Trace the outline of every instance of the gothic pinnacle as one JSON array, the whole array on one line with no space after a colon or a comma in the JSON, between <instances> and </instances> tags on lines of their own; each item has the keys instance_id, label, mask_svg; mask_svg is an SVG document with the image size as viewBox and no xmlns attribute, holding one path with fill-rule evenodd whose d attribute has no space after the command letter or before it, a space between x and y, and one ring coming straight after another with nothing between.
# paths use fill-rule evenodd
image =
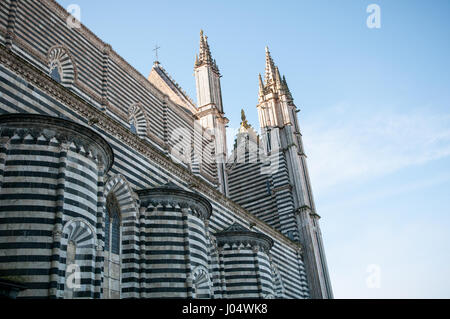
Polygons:
<instances>
[{"instance_id":1,"label":"gothic pinnacle","mask_svg":"<svg viewBox=\"0 0 450 319\"><path fill-rule=\"evenodd\" d=\"M282 88L282 85L280 73L278 68L276 65L275 70L275 81L278 88Z\"/></svg>"},{"instance_id":2,"label":"gothic pinnacle","mask_svg":"<svg viewBox=\"0 0 450 319\"><path fill-rule=\"evenodd\" d=\"M203 62L208 62L212 60L211 57L211 55L206 35L205 36L203 30L201 30L200 37L200 61Z\"/></svg>"},{"instance_id":3,"label":"gothic pinnacle","mask_svg":"<svg viewBox=\"0 0 450 319\"><path fill-rule=\"evenodd\" d=\"M288 97L292 100L293 100L291 93L286 80L285 76L283 75L282 83L283 88L285 91Z\"/></svg>"},{"instance_id":4,"label":"gothic pinnacle","mask_svg":"<svg viewBox=\"0 0 450 319\"><path fill-rule=\"evenodd\" d=\"M202 29L200 32L200 48L199 52L198 57L196 60L195 66L197 67L206 64L212 65L215 70L218 71L217 64L216 66L215 60L213 60L208 42L208 38L204 33Z\"/></svg>"},{"instance_id":5,"label":"gothic pinnacle","mask_svg":"<svg viewBox=\"0 0 450 319\"><path fill-rule=\"evenodd\" d=\"M264 85L261 74L259 74L259 94L261 98L264 94Z\"/></svg>"},{"instance_id":6,"label":"gothic pinnacle","mask_svg":"<svg viewBox=\"0 0 450 319\"><path fill-rule=\"evenodd\" d=\"M266 45L266 59L265 78L265 84L271 84L275 79L275 65L270 54L269 48Z\"/></svg>"}]
</instances>

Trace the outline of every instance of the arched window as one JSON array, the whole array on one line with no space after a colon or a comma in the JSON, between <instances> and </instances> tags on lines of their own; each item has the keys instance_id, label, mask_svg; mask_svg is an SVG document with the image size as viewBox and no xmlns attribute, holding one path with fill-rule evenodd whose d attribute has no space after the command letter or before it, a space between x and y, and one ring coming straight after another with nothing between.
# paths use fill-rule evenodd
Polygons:
<instances>
[{"instance_id":1,"label":"arched window","mask_svg":"<svg viewBox=\"0 0 450 319\"><path fill-rule=\"evenodd\" d=\"M51 47L47 55L49 71L49 75L56 81L69 88L76 80L77 74L74 61L73 61L68 49L63 46L58 45Z\"/></svg>"},{"instance_id":2,"label":"arched window","mask_svg":"<svg viewBox=\"0 0 450 319\"><path fill-rule=\"evenodd\" d=\"M105 253L104 276L104 282L103 297L109 299L120 299L121 285L121 219L119 205L117 200L113 193L107 196L105 219L105 244L104 249Z\"/></svg>"},{"instance_id":3,"label":"arched window","mask_svg":"<svg viewBox=\"0 0 450 319\"><path fill-rule=\"evenodd\" d=\"M116 254L120 254L120 223L121 225L119 207L116 197L115 198L114 194L110 194L107 199L106 211L105 218L105 251L107 251Z\"/></svg>"},{"instance_id":4,"label":"arched window","mask_svg":"<svg viewBox=\"0 0 450 319\"><path fill-rule=\"evenodd\" d=\"M139 103L135 103L130 107L128 117L128 124L129 122L131 132L137 135L142 138L144 138L147 134L147 117L142 107Z\"/></svg>"},{"instance_id":5,"label":"arched window","mask_svg":"<svg viewBox=\"0 0 450 319\"><path fill-rule=\"evenodd\" d=\"M57 66L55 66L51 71L50 75L53 79L59 83L61 83L61 75Z\"/></svg>"},{"instance_id":6,"label":"arched window","mask_svg":"<svg viewBox=\"0 0 450 319\"><path fill-rule=\"evenodd\" d=\"M137 130L136 128L135 121L133 118L130 122L130 129L133 134L137 134Z\"/></svg>"}]
</instances>

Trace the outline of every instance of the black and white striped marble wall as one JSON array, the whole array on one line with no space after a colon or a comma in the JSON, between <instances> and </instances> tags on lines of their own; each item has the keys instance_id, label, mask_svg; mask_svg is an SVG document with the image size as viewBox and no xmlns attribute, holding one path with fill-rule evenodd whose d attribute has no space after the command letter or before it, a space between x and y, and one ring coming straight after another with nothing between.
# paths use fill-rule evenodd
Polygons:
<instances>
[{"instance_id":1,"label":"black and white striped marble wall","mask_svg":"<svg viewBox=\"0 0 450 319\"><path fill-rule=\"evenodd\" d=\"M19 276L26 280L30 288L23 293L23 297L59 297L64 289L64 281L60 281L67 269L66 254L68 242L73 241L77 248L74 262L80 267L82 293L79 297L94 297L96 285L100 289L100 283L94 276L101 270L96 267L95 260L101 257L101 250L97 249L96 234L100 228L98 222L98 197L103 176L113 163L113 152L105 140L85 127L69 121L40 115L22 114L7 114L0 116L1 153L0 188L0 235L1 240L0 275Z\"/></svg>"},{"instance_id":2,"label":"black and white striped marble wall","mask_svg":"<svg viewBox=\"0 0 450 319\"><path fill-rule=\"evenodd\" d=\"M87 124L87 120L76 113L55 99L36 88L28 86L22 79L4 67L0 65L0 110L2 114L14 113L45 114ZM113 149L115 158L114 163L105 180L113 180L115 176L122 176L131 189L135 190L150 188L164 184L170 181L185 189L189 189L189 184L184 182L182 178L173 175L149 161L142 155L122 143L109 133L93 127L92 129L103 135ZM300 279L305 276L302 262L296 251L282 240L274 245L271 253L275 264L277 265L284 283L287 298L301 298L308 297L307 283ZM132 275L140 258L136 245L139 232L136 230L138 223L134 220L126 221L130 227L131 239L123 244L131 246L123 252L131 255L126 259L129 265L124 272L123 287L123 296L138 297L136 290L138 283ZM244 224L248 223L247 221L219 202L213 197L206 197L212 203L213 211L208 230L211 234L221 231L237 220ZM34 294L33 297L46 296L45 289L39 294ZM132 201L132 191L130 189L127 200ZM99 240L103 239L101 232L96 235ZM125 280L125 273L129 270L130 274ZM2 245L6 248L7 243L3 240ZM96 296L100 296L100 291L96 291Z\"/></svg>"},{"instance_id":3,"label":"black and white striped marble wall","mask_svg":"<svg viewBox=\"0 0 450 319\"><path fill-rule=\"evenodd\" d=\"M140 263L145 265L140 278L141 287L140 292L142 297L149 298L172 297L187 298L195 296L208 298L212 298L211 287L205 291L204 284L198 280L205 280L210 287L207 223L212 212L211 204L204 197L194 193L186 191L172 184L167 184L161 187L137 191L141 202L141 221L145 234L141 244L141 253L143 253ZM201 275L205 276L205 278L198 277ZM201 269L206 271L202 274Z\"/></svg>"},{"instance_id":4,"label":"black and white striped marble wall","mask_svg":"<svg viewBox=\"0 0 450 319\"><path fill-rule=\"evenodd\" d=\"M199 181L174 164L157 162L146 155L145 148L163 150L159 140L164 139L162 113L165 98L134 73L123 70L124 62L114 54L106 65L112 70L104 80L104 44L87 30L68 30L65 24L64 12L54 1L46 0L39 7L34 0L16 0L17 12L12 18L8 15L10 1L0 2L0 36L7 38L3 25L13 30L11 51L0 38L0 114L38 114L77 123L93 135L100 135L112 149L115 163L109 169L106 161L102 168L76 142L65 150L50 140L40 141L35 133L17 138L17 154L10 152L14 135L1 140L0 155L0 200L0 276L22 276L31 286L18 297L25 298L65 297L67 247L74 245L84 250L79 256L69 254L69 259L86 258L82 263L81 290L72 296L102 298L105 227L105 207L107 195L113 193L119 202L121 216L121 298L134 298L161 296L227 297L226 282L221 283L220 275L223 270L215 236L236 222L247 229L253 223L253 229L272 238L273 246L269 252L258 252L259 269L265 273L261 277L261 287L262 297L281 291L284 298L309 298L306 276L298 246L224 197L209 186L195 187ZM170 182L183 190L202 196L212 205L210 216L205 220L190 212L164 201L152 208L150 202L145 207L138 191L157 188ZM180 232L176 227L164 226L164 218L171 216L188 235L179 239L189 250L178 251L185 257L189 257L191 266L182 268L169 265L153 264L159 250L168 249L167 243L158 244L156 228L165 227L167 232L174 235ZM75 81L72 85L51 80L49 49L60 45L70 53ZM148 136L128 136L123 127L129 128L129 108L137 102L145 113ZM99 119L87 117L79 108L68 104L66 99L75 99L77 104L93 111L107 109L98 117L110 117L120 128L115 129L96 124ZM14 196L38 196L24 212L8 211ZM184 271L183 275L173 276L173 282L159 282L159 287L169 287L182 290L173 295L167 290L151 288L158 284L158 271L165 274ZM15 155L45 159L46 165L34 167L25 162L9 165ZM32 208L38 199L51 204L52 210ZM165 129L169 131L182 124L169 120ZM14 229L24 217L30 219L23 228ZM14 63L26 67L33 77L23 73ZM36 28L36 19L46 19L43 28ZM62 160L67 162L63 176L58 165ZM12 183L27 183L28 187L13 187ZM90 239L85 241L78 237L80 231ZM73 71L64 64L63 74ZM20 207L26 207L26 199L21 198ZM277 281L272 280L268 273L277 274ZM174 172L171 166L183 172L183 176ZM177 118L171 112L169 119ZM139 125L145 122L139 117ZM146 146L138 148L130 144ZM30 172L25 178L22 172ZM28 262L31 268L23 268ZM54 233L57 224L60 229Z\"/></svg>"}]
</instances>

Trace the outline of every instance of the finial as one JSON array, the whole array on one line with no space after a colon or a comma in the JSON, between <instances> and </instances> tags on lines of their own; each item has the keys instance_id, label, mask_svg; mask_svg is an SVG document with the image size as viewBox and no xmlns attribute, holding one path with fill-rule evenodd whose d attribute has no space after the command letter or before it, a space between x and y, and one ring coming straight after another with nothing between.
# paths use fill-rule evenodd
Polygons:
<instances>
[{"instance_id":1,"label":"finial","mask_svg":"<svg viewBox=\"0 0 450 319\"><path fill-rule=\"evenodd\" d=\"M260 97L264 95L264 85L261 74L259 74L259 93Z\"/></svg>"},{"instance_id":2,"label":"finial","mask_svg":"<svg viewBox=\"0 0 450 319\"><path fill-rule=\"evenodd\" d=\"M276 79L275 77L276 83L281 89L282 85L280 73L278 67L275 67L275 73Z\"/></svg>"},{"instance_id":3,"label":"finial","mask_svg":"<svg viewBox=\"0 0 450 319\"><path fill-rule=\"evenodd\" d=\"M205 64L214 64L211 54L209 46L207 39L208 39L206 35L204 34L203 30L200 30L200 47L198 61L195 65L196 67Z\"/></svg>"},{"instance_id":4,"label":"finial","mask_svg":"<svg viewBox=\"0 0 450 319\"><path fill-rule=\"evenodd\" d=\"M245 128L246 129L248 129L250 126L247 121L244 109L241 109L241 126Z\"/></svg>"},{"instance_id":5,"label":"finial","mask_svg":"<svg viewBox=\"0 0 450 319\"><path fill-rule=\"evenodd\" d=\"M246 121L246 117L244 109L241 109L241 118L242 122L245 122Z\"/></svg>"},{"instance_id":6,"label":"finial","mask_svg":"<svg viewBox=\"0 0 450 319\"><path fill-rule=\"evenodd\" d=\"M270 54L269 48L266 45L266 59L265 78L265 84L271 84L274 82L276 75L275 65Z\"/></svg>"}]
</instances>

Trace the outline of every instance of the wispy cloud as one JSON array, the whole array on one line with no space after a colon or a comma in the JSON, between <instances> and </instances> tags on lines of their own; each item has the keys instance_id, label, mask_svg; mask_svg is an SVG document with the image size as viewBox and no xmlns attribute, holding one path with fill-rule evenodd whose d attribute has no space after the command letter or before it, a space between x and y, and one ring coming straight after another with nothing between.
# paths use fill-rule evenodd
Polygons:
<instances>
[{"instance_id":1,"label":"wispy cloud","mask_svg":"<svg viewBox=\"0 0 450 319\"><path fill-rule=\"evenodd\" d=\"M409 166L421 164L445 157L450 156L450 115L433 112L429 112L424 107L406 111L395 111L391 108L362 113L344 102L321 113L315 113L312 117L302 121L305 148L310 158L309 163L314 189L319 190L325 190L330 187L343 183L355 181L362 181L368 178L385 175Z\"/></svg>"},{"instance_id":2,"label":"wispy cloud","mask_svg":"<svg viewBox=\"0 0 450 319\"><path fill-rule=\"evenodd\" d=\"M309 166L316 199L326 191L331 193L349 184L348 195L331 196L328 201L321 201L320 212L322 216L327 216L322 223L332 281L336 296L340 298L403 298L448 297L448 280L441 280L448 277L449 271L446 266L450 257L447 248L449 240L448 231L449 220L442 206L433 206L433 218L398 198L406 194L419 194L420 190L447 185L450 178L450 172L434 171L432 175L419 174L411 178L410 174L400 175L421 165L450 156L450 115L423 108L396 109L392 107L381 109L364 108L362 112L346 102L313 114L308 118L301 119L305 148L309 158ZM382 280L381 289L369 289L366 284L367 268L371 264L380 265ZM342 216L346 216L349 222L342 223ZM397 176L409 176L403 181ZM390 174L401 170L402 174ZM377 183L381 179L387 183Z\"/></svg>"}]
</instances>

